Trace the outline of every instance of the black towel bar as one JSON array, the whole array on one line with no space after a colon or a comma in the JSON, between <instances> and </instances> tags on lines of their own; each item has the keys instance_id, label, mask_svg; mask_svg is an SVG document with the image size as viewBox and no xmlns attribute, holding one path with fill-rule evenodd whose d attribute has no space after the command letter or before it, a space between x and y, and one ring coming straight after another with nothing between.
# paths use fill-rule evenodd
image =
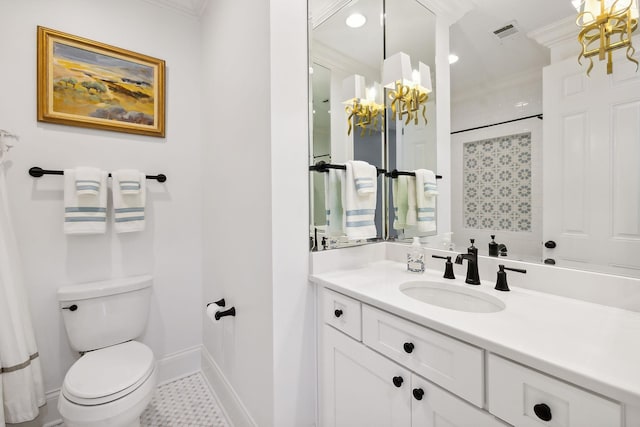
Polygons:
<instances>
[{"instance_id":1,"label":"black towel bar","mask_svg":"<svg viewBox=\"0 0 640 427\"><path fill-rule=\"evenodd\" d=\"M44 175L64 175L64 171L60 170L46 170L39 167L31 167L28 172L30 176L35 177L41 177ZM162 174L156 175L145 175L146 179L152 179L156 180L161 183L166 181L167 179L166 175ZM109 173L108 177L111 177L111 173Z\"/></svg>"}]
</instances>

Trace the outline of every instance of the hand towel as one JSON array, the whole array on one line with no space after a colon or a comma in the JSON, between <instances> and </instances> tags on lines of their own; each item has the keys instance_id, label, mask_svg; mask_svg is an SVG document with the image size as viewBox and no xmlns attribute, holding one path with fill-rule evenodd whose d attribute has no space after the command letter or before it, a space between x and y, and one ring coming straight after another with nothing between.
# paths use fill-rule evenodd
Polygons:
<instances>
[{"instance_id":1,"label":"hand towel","mask_svg":"<svg viewBox=\"0 0 640 427\"><path fill-rule=\"evenodd\" d=\"M415 171L416 177L416 190L417 216L418 232L427 232L436 231L436 219L435 215L436 207L436 195L438 194L435 183L435 174L431 171L423 169L419 169Z\"/></svg>"},{"instance_id":2,"label":"hand towel","mask_svg":"<svg viewBox=\"0 0 640 427\"><path fill-rule=\"evenodd\" d=\"M123 191L121 184L123 180L128 181L130 176L130 170L117 170L112 173L112 184L114 217L114 228L117 233L133 232L145 230L145 212L146 196L145 175L138 171L138 180L140 187L137 194L128 194Z\"/></svg>"},{"instance_id":3,"label":"hand towel","mask_svg":"<svg viewBox=\"0 0 640 427\"><path fill-rule=\"evenodd\" d=\"M393 228L396 230L400 230L406 228L406 223L408 204L408 177L404 175L401 175L392 180L394 212L394 217Z\"/></svg>"},{"instance_id":4,"label":"hand towel","mask_svg":"<svg viewBox=\"0 0 640 427\"><path fill-rule=\"evenodd\" d=\"M416 194L416 178L413 176L408 176L407 183L407 213L405 222L406 226L415 226L417 222L417 217Z\"/></svg>"},{"instance_id":5,"label":"hand towel","mask_svg":"<svg viewBox=\"0 0 640 427\"><path fill-rule=\"evenodd\" d=\"M366 162L362 161L350 161L352 171L357 193L360 195L375 193L377 185L377 169Z\"/></svg>"},{"instance_id":6,"label":"hand towel","mask_svg":"<svg viewBox=\"0 0 640 427\"><path fill-rule=\"evenodd\" d=\"M64 169L64 205L65 209L64 220L64 234L104 234L106 230L107 181L108 173L104 171L100 171L98 180L99 182L97 194L78 194L76 185L77 175L75 169Z\"/></svg>"},{"instance_id":7,"label":"hand towel","mask_svg":"<svg viewBox=\"0 0 640 427\"><path fill-rule=\"evenodd\" d=\"M367 164L367 166L360 164L366 162L352 161L346 163L346 169L343 184L342 200L344 209L344 229L348 239L353 240L373 238L377 237L377 230L375 224L375 216L377 189L377 185L369 186L363 187L368 190L358 193L358 182L362 183L364 181L356 181L354 174L354 163L359 163L357 167L361 177L376 177L376 181L372 181L377 184L377 172L375 167Z\"/></svg>"},{"instance_id":8,"label":"hand towel","mask_svg":"<svg viewBox=\"0 0 640 427\"><path fill-rule=\"evenodd\" d=\"M100 190L101 169L90 167L77 167L75 170L75 184L77 193L79 196L84 195L97 196Z\"/></svg>"},{"instance_id":9,"label":"hand towel","mask_svg":"<svg viewBox=\"0 0 640 427\"><path fill-rule=\"evenodd\" d=\"M119 184L120 192L124 195L135 195L140 193L141 185L141 179L143 183L145 179L138 170L130 169L123 169L118 171L119 179Z\"/></svg>"},{"instance_id":10,"label":"hand towel","mask_svg":"<svg viewBox=\"0 0 640 427\"><path fill-rule=\"evenodd\" d=\"M331 237L338 237L345 235L343 221L344 211L342 203L342 184L344 171L340 170L331 169L324 175L325 183L325 200L327 235Z\"/></svg>"},{"instance_id":11,"label":"hand towel","mask_svg":"<svg viewBox=\"0 0 640 427\"><path fill-rule=\"evenodd\" d=\"M424 194L428 196L435 196L439 194L437 190L437 185L436 176L434 172L430 170L422 169L418 169L415 171L417 180L417 189L423 188ZM419 182L422 182L422 184L418 185Z\"/></svg>"}]
</instances>

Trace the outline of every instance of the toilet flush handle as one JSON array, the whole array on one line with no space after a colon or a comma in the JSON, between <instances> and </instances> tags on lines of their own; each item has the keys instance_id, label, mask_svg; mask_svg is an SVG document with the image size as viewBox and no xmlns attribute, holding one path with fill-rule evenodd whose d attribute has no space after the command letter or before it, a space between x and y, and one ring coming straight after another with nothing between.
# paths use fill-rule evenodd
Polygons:
<instances>
[{"instance_id":1,"label":"toilet flush handle","mask_svg":"<svg viewBox=\"0 0 640 427\"><path fill-rule=\"evenodd\" d=\"M65 307L62 307L62 309L67 309L71 311L76 311L78 308L79 307L75 304L73 304L73 305Z\"/></svg>"}]
</instances>

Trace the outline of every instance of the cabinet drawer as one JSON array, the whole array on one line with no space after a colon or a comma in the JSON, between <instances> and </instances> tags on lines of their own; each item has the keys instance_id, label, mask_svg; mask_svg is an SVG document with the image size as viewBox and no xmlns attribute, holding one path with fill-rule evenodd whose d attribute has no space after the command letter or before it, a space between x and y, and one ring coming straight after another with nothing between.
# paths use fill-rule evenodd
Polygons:
<instances>
[{"instance_id":1,"label":"cabinet drawer","mask_svg":"<svg viewBox=\"0 0 640 427\"><path fill-rule=\"evenodd\" d=\"M530 369L514 363L492 354L488 358L488 406L491 413L519 427L539 427L543 425L553 427L621 427L621 405Z\"/></svg>"},{"instance_id":2,"label":"cabinet drawer","mask_svg":"<svg viewBox=\"0 0 640 427\"><path fill-rule=\"evenodd\" d=\"M374 308L364 305L362 309L363 323L363 343L394 360L413 371L479 407L484 405L484 363L483 350Z\"/></svg>"},{"instance_id":3,"label":"cabinet drawer","mask_svg":"<svg viewBox=\"0 0 640 427\"><path fill-rule=\"evenodd\" d=\"M323 316L324 322L332 326L359 341L362 339L361 322L361 303L358 301L325 288L323 298Z\"/></svg>"}]
</instances>

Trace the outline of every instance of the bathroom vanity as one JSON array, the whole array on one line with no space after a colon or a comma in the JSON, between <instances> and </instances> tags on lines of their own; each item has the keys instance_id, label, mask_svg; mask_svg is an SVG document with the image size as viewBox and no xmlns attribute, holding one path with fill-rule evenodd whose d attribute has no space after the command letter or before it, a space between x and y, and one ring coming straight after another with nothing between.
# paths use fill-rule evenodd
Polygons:
<instances>
[{"instance_id":1,"label":"bathroom vanity","mask_svg":"<svg viewBox=\"0 0 640 427\"><path fill-rule=\"evenodd\" d=\"M444 264L434 260L429 262L424 274L409 273L401 259L402 245L395 245L396 257L388 256L390 243L360 264L343 259L334 263L314 258L311 280L318 288L319 417L321 426L452 426L487 427L502 426L623 427L640 426L640 313L516 286L524 280L518 273L509 273L510 293L494 290L496 276L481 272L482 284L475 287L464 283L464 268L456 266L456 280L442 279L443 271L431 267ZM535 266L526 280L557 280L552 276L545 276L544 266ZM362 249L372 254L376 249Z\"/></svg>"}]
</instances>

